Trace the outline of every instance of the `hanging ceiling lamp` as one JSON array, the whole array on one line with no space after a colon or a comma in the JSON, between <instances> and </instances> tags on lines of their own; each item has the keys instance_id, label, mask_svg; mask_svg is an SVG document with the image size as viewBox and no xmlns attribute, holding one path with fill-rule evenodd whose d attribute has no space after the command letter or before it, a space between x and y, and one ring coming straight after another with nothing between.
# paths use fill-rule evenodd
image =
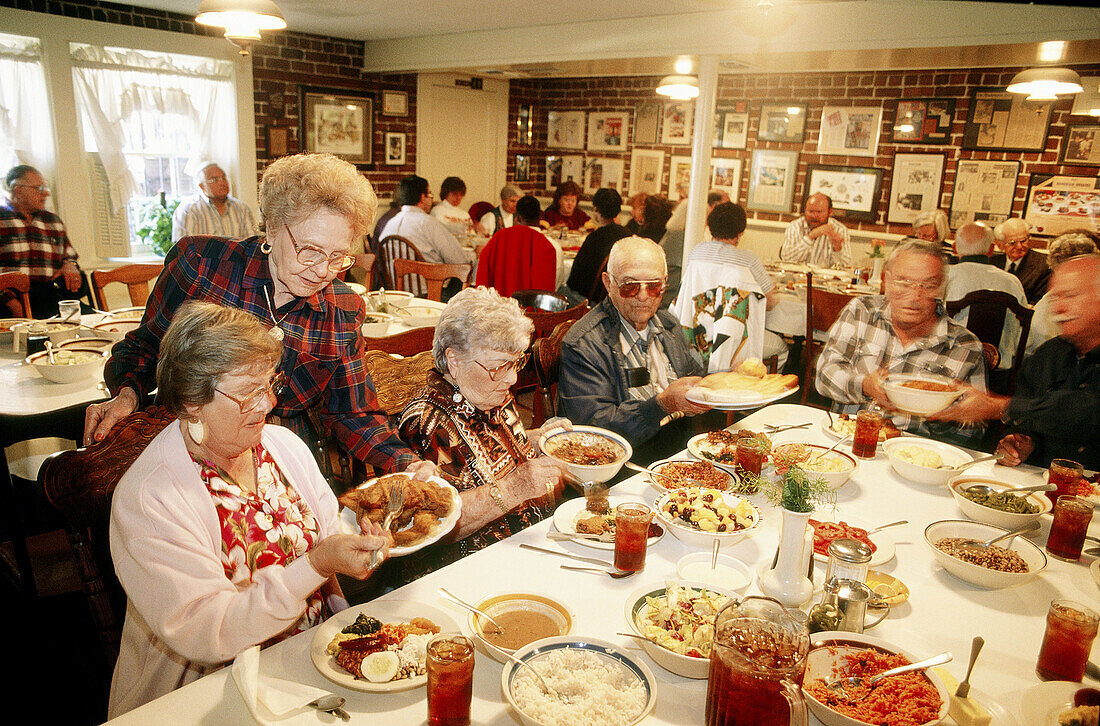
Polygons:
<instances>
[{"instance_id":1,"label":"hanging ceiling lamp","mask_svg":"<svg viewBox=\"0 0 1100 726\"><path fill-rule=\"evenodd\" d=\"M670 75L663 78L656 89L657 94L680 100L688 100L698 97L699 91L697 79L693 76L685 75Z\"/></svg>"},{"instance_id":2,"label":"hanging ceiling lamp","mask_svg":"<svg viewBox=\"0 0 1100 726\"><path fill-rule=\"evenodd\" d=\"M248 49L251 44L260 40L260 30L280 30L286 28L286 23L280 10L272 0L202 0L196 20L200 24L225 28L224 37L240 49L240 55L248 55Z\"/></svg>"},{"instance_id":3,"label":"hanging ceiling lamp","mask_svg":"<svg viewBox=\"0 0 1100 726\"><path fill-rule=\"evenodd\" d=\"M1008 92L1027 95L1028 100L1054 100L1060 95L1081 93L1083 89L1079 75L1071 69L1062 67L1038 67L1023 71L1015 75L1007 88Z\"/></svg>"}]
</instances>

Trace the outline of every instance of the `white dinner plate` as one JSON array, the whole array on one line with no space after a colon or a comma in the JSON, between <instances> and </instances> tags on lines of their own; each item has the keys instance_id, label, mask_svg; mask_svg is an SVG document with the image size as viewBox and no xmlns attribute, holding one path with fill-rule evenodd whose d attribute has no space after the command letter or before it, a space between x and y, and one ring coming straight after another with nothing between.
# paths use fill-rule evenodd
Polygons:
<instances>
[{"instance_id":1,"label":"white dinner plate","mask_svg":"<svg viewBox=\"0 0 1100 726\"><path fill-rule=\"evenodd\" d=\"M869 564L872 567L877 567L886 563L893 559L896 553L896 546L895 542L889 534L885 530L869 535L869 539L876 546ZM820 554L815 551L813 555L816 561L823 563L828 563L828 557Z\"/></svg>"},{"instance_id":2,"label":"white dinner plate","mask_svg":"<svg viewBox=\"0 0 1100 726\"><path fill-rule=\"evenodd\" d=\"M557 507L553 516L554 527L560 532L570 534L577 534L574 522L577 516L586 506L586 499L582 497L567 500ZM614 550L614 543L579 538L572 541L586 546L609 551ZM612 511L619 504L626 502L635 502L639 499L624 497L609 497L608 502ZM660 535L648 537L648 547L652 545L664 537L666 528L662 526Z\"/></svg>"},{"instance_id":3,"label":"white dinner plate","mask_svg":"<svg viewBox=\"0 0 1100 726\"><path fill-rule=\"evenodd\" d=\"M1003 706L983 691L972 687L969 694L969 698L983 707L990 713L991 719L990 726L1020 726L1019 720ZM942 722L943 726L958 726L958 722L949 715Z\"/></svg>"},{"instance_id":4,"label":"white dinner plate","mask_svg":"<svg viewBox=\"0 0 1100 726\"><path fill-rule=\"evenodd\" d=\"M734 464L730 463L719 462L704 455L698 443L706 438L708 434L704 433L694 436L688 440L686 447L690 455L699 460L707 461L722 469L736 475Z\"/></svg>"},{"instance_id":5,"label":"white dinner plate","mask_svg":"<svg viewBox=\"0 0 1100 726\"><path fill-rule=\"evenodd\" d=\"M709 400L702 395L698 387L689 388L685 395L689 401L699 404L708 406L716 410L731 411L752 410L774 402L800 391L800 385L770 396L759 396L747 391L743 400L731 401L715 401Z\"/></svg>"},{"instance_id":6,"label":"white dinner plate","mask_svg":"<svg viewBox=\"0 0 1100 726\"><path fill-rule=\"evenodd\" d=\"M1080 683L1061 681L1049 681L1034 685L1023 692L1021 696L1019 716L1021 721L1028 726L1057 726L1059 714L1073 706L1074 693L1085 686Z\"/></svg>"},{"instance_id":7,"label":"white dinner plate","mask_svg":"<svg viewBox=\"0 0 1100 726\"><path fill-rule=\"evenodd\" d=\"M447 516L441 520L433 533L424 539L412 545L392 547L389 551L389 557L400 557L410 554L436 542L454 529L461 515L462 503L461 497L456 489L443 479L437 476L433 476L429 480L450 491L452 499L452 507ZM345 507L340 513L342 526L345 533L358 534L360 530L355 514L352 510ZM357 489L364 489L376 482L377 478L364 481ZM411 527L411 522L405 528Z\"/></svg>"},{"instance_id":8,"label":"white dinner plate","mask_svg":"<svg viewBox=\"0 0 1100 726\"><path fill-rule=\"evenodd\" d=\"M416 617L426 617L442 628L442 632L462 633L460 626L451 616L435 607L418 602L394 600L377 600L348 608L334 615L316 629L310 645L310 657L315 667L324 677L337 684L356 691L382 693L388 693L413 689L425 685L427 678L426 674L384 683L376 683L357 678L336 664L335 657L327 653L327 646L339 631L354 622L360 613L376 618L383 623L406 622Z\"/></svg>"}]
</instances>

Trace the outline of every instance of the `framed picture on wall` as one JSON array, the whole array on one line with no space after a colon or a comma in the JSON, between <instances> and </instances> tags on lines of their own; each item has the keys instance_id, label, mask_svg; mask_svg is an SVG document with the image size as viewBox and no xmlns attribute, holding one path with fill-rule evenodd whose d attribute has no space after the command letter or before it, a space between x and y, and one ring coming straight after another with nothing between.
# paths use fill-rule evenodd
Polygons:
<instances>
[{"instance_id":1,"label":"framed picture on wall","mask_svg":"<svg viewBox=\"0 0 1100 726\"><path fill-rule=\"evenodd\" d=\"M690 183L690 178L692 157L673 155L670 160L670 169L667 196L670 201L679 201L686 191Z\"/></svg>"},{"instance_id":2,"label":"framed picture on wall","mask_svg":"<svg viewBox=\"0 0 1100 726\"><path fill-rule=\"evenodd\" d=\"M514 174L514 181L519 182L528 182L530 179L530 155L515 155Z\"/></svg>"},{"instance_id":3,"label":"framed picture on wall","mask_svg":"<svg viewBox=\"0 0 1100 726\"><path fill-rule=\"evenodd\" d=\"M723 115L723 123L720 147L730 149L746 149L749 120L749 113L736 113L728 112Z\"/></svg>"},{"instance_id":4,"label":"framed picture on wall","mask_svg":"<svg viewBox=\"0 0 1100 726\"><path fill-rule=\"evenodd\" d=\"M919 144L949 144L951 140L951 128L955 110L955 100L948 98L918 98L914 99L900 99L895 102L895 118L891 134L891 140L896 143Z\"/></svg>"},{"instance_id":5,"label":"framed picture on wall","mask_svg":"<svg viewBox=\"0 0 1100 726\"><path fill-rule=\"evenodd\" d=\"M546 189L553 190L563 182L573 180L579 187L583 185L584 156L565 155L567 156L547 156L546 161Z\"/></svg>"},{"instance_id":6,"label":"framed picture on wall","mask_svg":"<svg viewBox=\"0 0 1100 726\"><path fill-rule=\"evenodd\" d=\"M661 144L674 145L689 145L691 141L691 136L693 121L694 102L674 102L664 104L661 140Z\"/></svg>"},{"instance_id":7,"label":"framed picture on wall","mask_svg":"<svg viewBox=\"0 0 1100 726\"><path fill-rule=\"evenodd\" d=\"M660 193L663 170L664 151L657 150L635 149L631 151L629 186L629 196L639 193L654 194Z\"/></svg>"},{"instance_id":8,"label":"framed picture on wall","mask_svg":"<svg viewBox=\"0 0 1100 726\"><path fill-rule=\"evenodd\" d=\"M1100 178L1093 176L1080 177L1031 173L1029 183L1024 218L1032 227L1035 234L1054 237L1077 227L1100 231Z\"/></svg>"},{"instance_id":9,"label":"framed picture on wall","mask_svg":"<svg viewBox=\"0 0 1100 726\"><path fill-rule=\"evenodd\" d=\"M557 112L551 111L548 116L547 147L574 149L584 149L585 141L585 112L581 111L571 112Z\"/></svg>"},{"instance_id":10,"label":"framed picture on wall","mask_svg":"<svg viewBox=\"0 0 1100 726\"><path fill-rule=\"evenodd\" d=\"M972 90L970 102L970 113L964 128L962 143L963 149L1032 152L1042 152L1045 148L1054 101L1029 101L1022 95L995 88L981 88Z\"/></svg>"},{"instance_id":11,"label":"framed picture on wall","mask_svg":"<svg viewBox=\"0 0 1100 726\"><path fill-rule=\"evenodd\" d=\"M385 135L385 165L404 165L406 162L406 133L388 132Z\"/></svg>"},{"instance_id":12,"label":"framed picture on wall","mask_svg":"<svg viewBox=\"0 0 1100 726\"><path fill-rule=\"evenodd\" d=\"M517 140L519 144L526 145L531 145L533 141L532 108L532 104L520 104L517 115Z\"/></svg>"},{"instance_id":13,"label":"framed picture on wall","mask_svg":"<svg viewBox=\"0 0 1100 726\"><path fill-rule=\"evenodd\" d=\"M588 150L598 150L625 151L627 147L627 130L628 112L606 112L598 113L594 112L589 114L588 123Z\"/></svg>"},{"instance_id":14,"label":"framed picture on wall","mask_svg":"<svg viewBox=\"0 0 1100 726\"><path fill-rule=\"evenodd\" d=\"M303 150L312 153L331 153L353 163L363 165L372 163L373 117L373 103L370 96L343 89L329 89L313 87L302 87L300 93L300 137L303 141Z\"/></svg>"},{"instance_id":15,"label":"framed picture on wall","mask_svg":"<svg viewBox=\"0 0 1100 726\"><path fill-rule=\"evenodd\" d=\"M894 160L887 218L887 222L911 224L920 213L938 208L940 203L943 173L946 155L933 153L896 153Z\"/></svg>"},{"instance_id":16,"label":"framed picture on wall","mask_svg":"<svg viewBox=\"0 0 1100 726\"><path fill-rule=\"evenodd\" d=\"M624 160L619 159L591 157L586 159L585 166L585 175L583 187L584 193L591 195L602 188L611 188L621 192L623 187Z\"/></svg>"},{"instance_id":17,"label":"framed picture on wall","mask_svg":"<svg viewBox=\"0 0 1100 726\"><path fill-rule=\"evenodd\" d=\"M382 106L381 111L382 115L393 116L404 116L408 115L408 94L402 91L382 90Z\"/></svg>"},{"instance_id":18,"label":"framed picture on wall","mask_svg":"<svg viewBox=\"0 0 1100 726\"><path fill-rule=\"evenodd\" d=\"M807 106L801 104L793 103L785 104L764 104L761 109L758 130L758 140L801 143L805 135Z\"/></svg>"},{"instance_id":19,"label":"framed picture on wall","mask_svg":"<svg viewBox=\"0 0 1100 726\"><path fill-rule=\"evenodd\" d=\"M661 104L656 102L641 103L635 107L633 138L634 144L656 144L658 140L659 123L662 110Z\"/></svg>"},{"instance_id":20,"label":"framed picture on wall","mask_svg":"<svg viewBox=\"0 0 1100 726\"><path fill-rule=\"evenodd\" d=\"M1064 141L1061 150L1061 163L1068 165L1095 166L1100 166L1100 125L1084 123L1071 123L1067 125Z\"/></svg>"},{"instance_id":21,"label":"framed picture on wall","mask_svg":"<svg viewBox=\"0 0 1100 726\"><path fill-rule=\"evenodd\" d=\"M746 209L757 211L790 212L797 172L798 152L768 149L754 149L752 155Z\"/></svg>"},{"instance_id":22,"label":"framed picture on wall","mask_svg":"<svg viewBox=\"0 0 1100 726\"><path fill-rule=\"evenodd\" d=\"M739 203L739 196L742 168L742 159L730 158L712 158L710 163L711 169L710 190L723 190L728 194L732 202Z\"/></svg>"},{"instance_id":23,"label":"framed picture on wall","mask_svg":"<svg viewBox=\"0 0 1100 726\"><path fill-rule=\"evenodd\" d=\"M822 110L818 145L817 150L819 154L829 154L851 156L875 156L882 123L882 107L849 107L825 106Z\"/></svg>"},{"instance_id":24,"label":"framed picture on wall","mask_svg":"<svg viewBox=\"0 0 1100 726\"><path fill-rule=\"evenodd\" d=\"M1019 161L984 161L967 159L958 161L952 195L949 222L952 229L973 221L981 221L993 226L1006 220L1012 211L1020 165Z\"/></svg>"},{"instance_id":25,"label":"framed picture on wall","mask_svg":"<svg viewBox=\"0 0 1100 726\"><path fill-rule=\"evenodd\" d=\"M853 167L818 165L808 165L803 202L815 193L823 193L831 197L834 217L844 220L876 221L878 205L884 174L884 169L868 167Z\"/></svg>"}]
</instances>

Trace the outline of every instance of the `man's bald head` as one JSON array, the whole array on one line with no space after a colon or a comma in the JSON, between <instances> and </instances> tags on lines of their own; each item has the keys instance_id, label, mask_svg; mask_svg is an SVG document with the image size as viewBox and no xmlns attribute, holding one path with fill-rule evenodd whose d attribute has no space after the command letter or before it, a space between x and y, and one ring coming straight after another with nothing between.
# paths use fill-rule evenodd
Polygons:
<instances>
[{"instance_id":1,"label":"man's bald head","mask_svg":"<svg viewBox=\"0 0 1100 726\"><path fill-rule=\"evenodd\" d=\"M626 267L646 269L653 271L652 277L636 279L655 279L667 275L667 264L664 249L651 240L636 235L619 240L613 247L608 258L607 270L614 277L620 277Z\"/></svg>"},{"instance_id":2,"label":"man's bald head","mask_svg":"<svg viewBox=\"0 0 1100 726\"><path fill-rule=\"evenodd\" d=\"M988 255L994 242L994 232L988 226L979 222L971 222L964 225L957 230L955 240L955 247L959 255Z\"/></svg>"},{"instance_id":3,"label":"man's bald head","mask_svg":"<svg viewBox=\"0 0 1100 726\"><path fill-rule=\"evenodd\" d=\"M620 239L612 248L602 280L608 292L608 297L623 318L638 330L644 330L658 310L667 280L667 270L664 250L651 240L636 236Z\"/></svg>"}]
</instances>

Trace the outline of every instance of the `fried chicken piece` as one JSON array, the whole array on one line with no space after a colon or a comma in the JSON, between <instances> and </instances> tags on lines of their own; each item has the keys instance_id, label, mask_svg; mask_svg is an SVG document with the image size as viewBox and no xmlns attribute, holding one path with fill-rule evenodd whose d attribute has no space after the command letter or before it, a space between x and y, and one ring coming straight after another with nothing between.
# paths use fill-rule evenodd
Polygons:
<instances>
[{"instance_id":1,"label":"fried chicken piece","mask_svg":"<svg viewBox=\"0 0 1100 726\"><path fill-rule=\"evenodd\" d=\"M424 509L431 511L441 517L444 517L450 510L453 502L450 491L432 482L423 482L422 490L424 494Z\"/></svg>"},{"instance_id":2,"label":"fried chicken piece","mask_svg":"<svg viewBox=\"0 0 1100 726\"><path fill-rule=\"evenodd\" d=\"M590 517L584 517L577 520L575 526L577 533L588 534L603 535L611 530L611 526L603 516L592 516Z\"/></svg>"},{"instance_id":3,"label":"fried chicken piece","mask_svg":"<svg viewBox=\"0 0 1100 726\"><path fill-rule=\"evenodd\" d=\"M394 541L396 546L407 546L417 543L429 535L439 519L435 514L427 511L421 511L414 514L410 528L394 533Z\"/></svg>"}]
</instances>

